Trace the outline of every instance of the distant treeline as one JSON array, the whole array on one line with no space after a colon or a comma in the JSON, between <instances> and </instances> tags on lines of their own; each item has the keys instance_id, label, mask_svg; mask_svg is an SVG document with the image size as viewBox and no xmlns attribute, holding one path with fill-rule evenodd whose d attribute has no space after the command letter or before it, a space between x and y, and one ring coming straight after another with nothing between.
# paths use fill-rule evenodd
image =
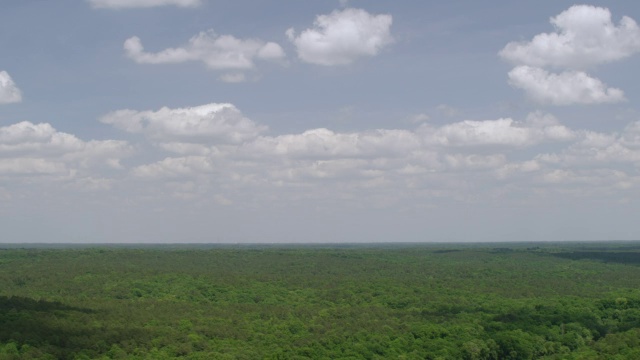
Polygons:
<instances>
[{"instance_id":1,"label":"distant treeline","mask_svg":"<svg viewBox=\"0 0 640 360\"><path fill-rule=\"evenodd\" d=\"M640 264L640 252L630 251L574 251L570 252L563 252L552 254L555 256L573 260L587 259L594 260L599 260L607 262L613 262L631 264Z\"/></svg>"}]
</instances>

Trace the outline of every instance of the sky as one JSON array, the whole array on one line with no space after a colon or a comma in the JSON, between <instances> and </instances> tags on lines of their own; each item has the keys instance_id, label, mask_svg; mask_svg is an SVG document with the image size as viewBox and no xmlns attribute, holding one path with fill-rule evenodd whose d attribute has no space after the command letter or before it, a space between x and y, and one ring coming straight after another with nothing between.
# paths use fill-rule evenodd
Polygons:
<instances>
[{"instance_id":1,"label":"sky","mask_svg":"<svg viewBox=\"0 0 640 360\"><path fill-rule=\"evenodd\" d=\"M323 1L273 0L4 0L0 10L0 243L195 243L420 242L640 240L640 184L640 26L640 3L633 1L578 3L556 0L529 2L327 0Z\"/></svg>"}]
</instances>

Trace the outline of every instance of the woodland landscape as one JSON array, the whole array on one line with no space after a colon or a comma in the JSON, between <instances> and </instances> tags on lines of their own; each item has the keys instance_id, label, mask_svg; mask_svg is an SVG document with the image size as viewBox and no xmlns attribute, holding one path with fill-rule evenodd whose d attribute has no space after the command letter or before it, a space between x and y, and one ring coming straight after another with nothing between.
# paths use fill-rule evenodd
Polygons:
<instances>
[{"instance_id":1,"label":"woodland landscape","mask_svg":"<svg viewBox=\"0 0 640 360\"><path fill-rule=\"evenodd\" d=\"M0 359L501 359L628 359L640 357L640 245L631 242L617 243L567 243L336 245L214 245L43 246L3 245L0 254Z\"/></svg>"}]
</instances>

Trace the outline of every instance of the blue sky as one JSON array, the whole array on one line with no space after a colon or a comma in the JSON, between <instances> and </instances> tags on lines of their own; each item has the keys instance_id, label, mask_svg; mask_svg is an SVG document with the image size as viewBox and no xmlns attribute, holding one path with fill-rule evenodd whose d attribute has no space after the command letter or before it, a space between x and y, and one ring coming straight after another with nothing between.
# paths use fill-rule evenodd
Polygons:
<instances>
[{"instance_id":1,"label":"blue sky","mask_svg":"<svg viewBox=\"0 0 640 360\"><path fill-rule=\"evenodd\" d=\"M640 187L640 116L636 105L640 91L636 76L640 49L640 5L630 1L578 4L562 1L515 3L511 1L478 2L284 1L152 0L22 1L10 0L0 5L0 217L4 242L286 242L620 240L640 238L635 216Z\"/></svg>"}]
</instances>

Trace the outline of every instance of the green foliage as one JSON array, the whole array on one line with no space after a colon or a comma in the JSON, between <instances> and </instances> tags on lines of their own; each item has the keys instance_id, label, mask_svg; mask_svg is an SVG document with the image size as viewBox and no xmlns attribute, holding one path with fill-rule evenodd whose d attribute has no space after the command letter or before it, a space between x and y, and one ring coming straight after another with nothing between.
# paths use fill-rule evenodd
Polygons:
<instances>
[{"instance_id":1,"label":"green foliage","mask_svg":"<svg viewBox=\"0 0 640 360\"><path fill-rule=\"evenodd\" d=\"M581 245L513 246L497 248L476 245L443 247L425 246L268 247L136 248L0 249L0 359L369 359L640 359L640 267L632 260L638 258L637 246L590 247Z\"/></svg>"}]
</instances>

